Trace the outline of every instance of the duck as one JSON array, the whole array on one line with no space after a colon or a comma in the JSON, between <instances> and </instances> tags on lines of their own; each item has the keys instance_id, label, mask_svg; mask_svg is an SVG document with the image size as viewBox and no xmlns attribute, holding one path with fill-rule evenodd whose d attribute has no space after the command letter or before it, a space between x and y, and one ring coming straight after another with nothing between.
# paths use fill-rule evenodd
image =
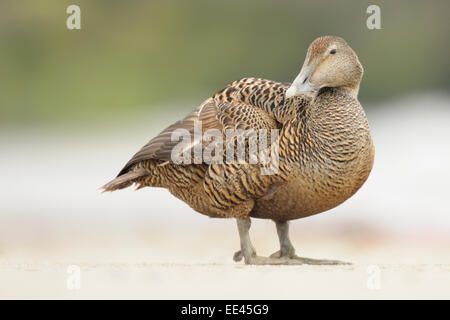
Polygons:
<instances>
[{"instance_id":1,"label":"duck","mask_svg":"<svg viewBox=\"0 0 450 320\"><path fill-rule=\"evenodd\" d=\"M102 187L104 191L114 191L136 185L138 189L145 187L155 187L166 188L171 194L185 202L195 211L212 218L236 218L241 248L234 254L233 259L252 265L330 265L347 264L341 260L316 259L297 256L289 235L289 221L325 212L339 205L356 193L368 178L373 166L375 152L367 117L357 97L364 71L356 53L343 38L335 36L323 36L314 40L308 48L302 68L292 83L278 82L260 78L244 78L233 82L207 99L184 118L174 123L148 142L128 161L116 177ZM258 256L249 236L252 218L269 219L275 223L280 249L269 257ZM266 144L259 145L260 162L246 155L236 160L237 150L249 151L254 141L241 133L250 132L266 133ZM215 150L204 157L195 157L208 149ZM229 139L228 132L241 132ZM183 134L187 137L182 144L179 139ZM225 160L224 148L231 156ZM204 141L210 141L214 148L208 147Z\"/></svg>"}]
</instances>

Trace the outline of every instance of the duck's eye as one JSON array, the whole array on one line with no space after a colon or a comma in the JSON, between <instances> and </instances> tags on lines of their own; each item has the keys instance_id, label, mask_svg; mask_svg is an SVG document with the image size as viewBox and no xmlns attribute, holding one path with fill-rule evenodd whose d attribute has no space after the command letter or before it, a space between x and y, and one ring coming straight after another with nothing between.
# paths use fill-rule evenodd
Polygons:
<instances>
[{"instance_id":1,"label":"duck's eye","mask_svg":"<svg viewBox=\"0 0 450 320\"><path fill-rule=\"evenodd\" d=\"M335 54L336 53L336 49L332 49L330 52L330 54Z\"/></svg>"}]
</instances>

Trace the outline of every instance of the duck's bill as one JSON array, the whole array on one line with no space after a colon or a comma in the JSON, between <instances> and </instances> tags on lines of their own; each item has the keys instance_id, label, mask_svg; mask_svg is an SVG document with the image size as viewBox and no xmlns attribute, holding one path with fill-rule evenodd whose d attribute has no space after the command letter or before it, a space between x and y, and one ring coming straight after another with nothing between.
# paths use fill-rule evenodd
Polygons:
<instances>
[{"instance_id":1,"label":"duck's bill","mask_svg":"<svg viewBox=\"0 0 450 320\"><path fill-rule=\"evenodd\" d=\"M289 98L303 94L310 94L315 92L317 88L309 83L309 79L311 75L311 70L310 66L305 68L304 67L291 85L286 92L286 98Z\"/></svg>"},{"instance_id":2,"label":"duck's bill","mask_svg":"<svg viewBox=\"0 0 450 320\"><path fill-rule=\"evenodd\" d=\"M286 98L289 98L303 94L310 94L315 92L316 90L317 89L309 84L310 83L300 84L298 85L294 82L288 89L286 92Z\"/></svg>"}]
</instances>

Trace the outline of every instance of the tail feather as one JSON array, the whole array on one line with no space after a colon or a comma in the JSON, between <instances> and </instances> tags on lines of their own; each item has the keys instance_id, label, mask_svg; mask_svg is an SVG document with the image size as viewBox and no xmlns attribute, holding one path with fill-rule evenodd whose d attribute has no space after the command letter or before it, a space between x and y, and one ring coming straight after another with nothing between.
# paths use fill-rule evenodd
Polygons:
<instances>
[{"instance_id":1,"label":"tail feather","mask_svg":"<svg viewBox=\"0 0 450 320\"><path fill-rule=\"evenodd\" d=\"M148 174L148 172L141 170L137 170L139 171L131 171L121 175L117 177L100 188L105 192L109 191L113 191L126 188L130 186L134 183L137 182L136 180Z\"/></svg>"}]
</instances>

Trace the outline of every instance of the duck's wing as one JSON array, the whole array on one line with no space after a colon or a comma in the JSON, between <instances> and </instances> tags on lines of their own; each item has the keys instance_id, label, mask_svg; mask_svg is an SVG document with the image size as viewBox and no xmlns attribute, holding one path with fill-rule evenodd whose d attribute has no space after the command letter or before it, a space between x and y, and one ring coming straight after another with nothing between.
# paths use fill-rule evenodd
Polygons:
<instances>
[{"instance_id":1,"label":"duck's wing","mask_svg":"<svg viewBox=\"0 0 450 320\"><path fill-rule=\"evenodd\" d=\"M222 126L217 118L217 107L214 101L210 97L185 117L184 119L180 120L166 128L161 133L151 140L139 151L132 157L120 172L118 176L122 175L135 165L143 161L152 160L171 161L172 151L174 147L180 143L178 139L171 139L177 131L181 133L184 132L189 133L190 137L194 137L194 133L195 125L201 124L202 130L204 131L212 129L222 130ZM191 144L190 149L194 148L195 144Z\"/></svg>"},{"instance_id":2,"label":"duck's wing","mask_svg":"<svg viewBox=\"0 0 450 320\"><path fill-rule=\"evenodd\" d=\"M245 78L232 83L201 104L183 119L171 125L150 141L138 152L133 157L120 172L118 176L127 172L138 163L149 160L159 160L163 163L171 160L173 148L181 142L177 139L171 139L176 131L184 130L189 133L192 138L192 142L184 152L194 149L202 141L193 139L195 126L201 124L202 134L208 130L215 129L222 133L225 139L226 129L272 129L279 128L282 122L293 115L291 107L285 107L284 94L289 85L259 78Z\"/></svg>"}]
</instances>

